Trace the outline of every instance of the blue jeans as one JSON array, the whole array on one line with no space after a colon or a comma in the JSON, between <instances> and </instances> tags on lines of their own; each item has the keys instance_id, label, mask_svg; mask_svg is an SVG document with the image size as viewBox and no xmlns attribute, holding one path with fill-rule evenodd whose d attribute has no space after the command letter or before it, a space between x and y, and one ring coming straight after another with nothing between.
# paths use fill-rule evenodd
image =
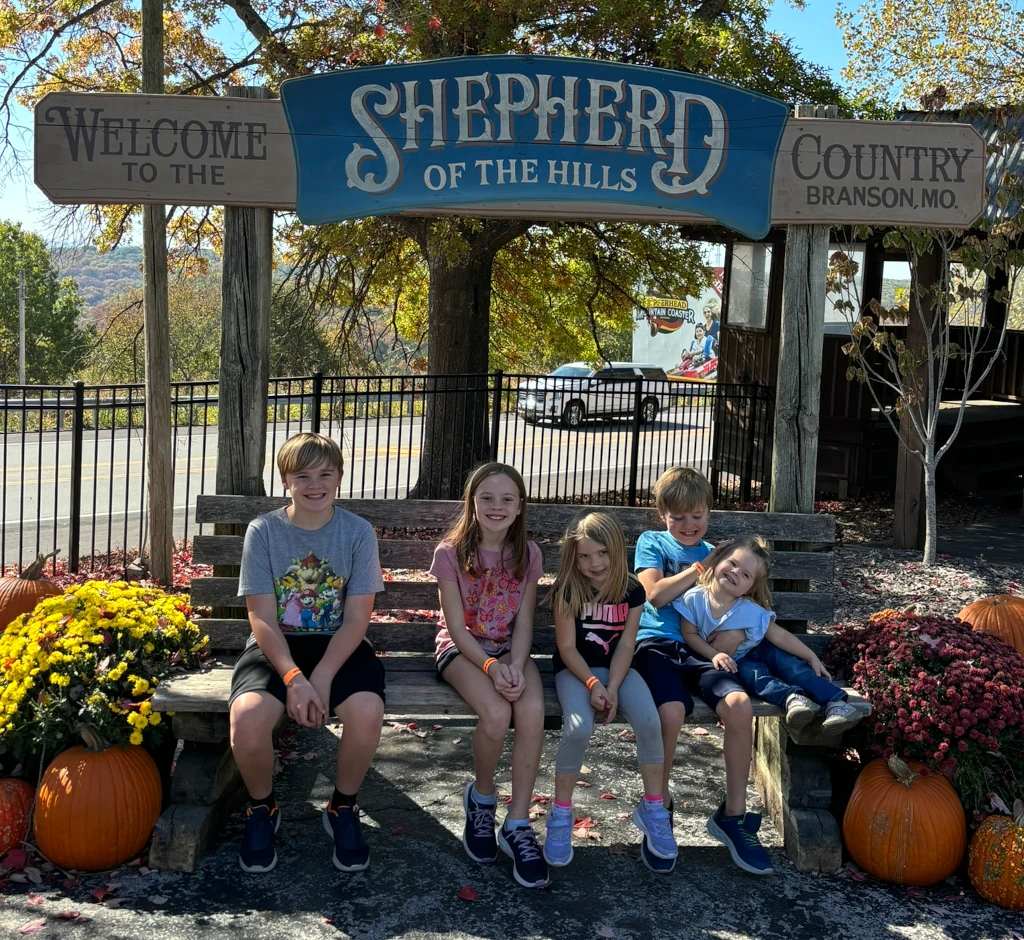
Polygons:
<instances>
[{"instance_id":1,"label":"blue jeans","mask_svg":"<svg viewBox=\"0 0 1024 940\"><path fill-rule=\"evenodd\" d=\"M816 676L806 661L780 649L764 639L760 644L749 651L737 662L738 670L737 677L748 692L756 695L768 702L784 709L787 698L793 694L805 695L820 706L846 698L844 691L825 678Z\"/></svg>"}]
</instances>

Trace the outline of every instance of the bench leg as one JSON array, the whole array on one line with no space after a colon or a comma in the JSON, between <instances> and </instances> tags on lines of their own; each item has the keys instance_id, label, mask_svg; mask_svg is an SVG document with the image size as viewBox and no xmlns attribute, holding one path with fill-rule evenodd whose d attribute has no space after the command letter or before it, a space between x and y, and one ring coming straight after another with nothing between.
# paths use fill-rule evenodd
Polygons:
<instances>
[{"instance_id":1,"label":"bench leg","mask_svg":"<svg viewBox=\"0 0 1024 940\"><path fill-rule=\"evenodd\" d=\"M755 727L754 766L755 783L763 803L778 829L783 833L786 852L799 871L829 873L838 870L842 863L842 845L840 825L831 812L832 794L829 768L814 752L821 748L838 748L840 736L826 736L803 733L798 741L790 735L783 721L778 718L757 718Z\"/></svg>"},{"instance_id":2,"label":"bench leg","mask_svg":"<svg viewBox=\"0 0 1024 940\"><path fill-rule=\"evenodd\" d=\"M232 800L241 783L241 777L235 764L227 740L217 743L186 741L175 767L171 784L170 803L156 823L149 855L150 866L157 869L190 872L194 871L207 846L230 812Z\"/></svg>"}]
</instances>

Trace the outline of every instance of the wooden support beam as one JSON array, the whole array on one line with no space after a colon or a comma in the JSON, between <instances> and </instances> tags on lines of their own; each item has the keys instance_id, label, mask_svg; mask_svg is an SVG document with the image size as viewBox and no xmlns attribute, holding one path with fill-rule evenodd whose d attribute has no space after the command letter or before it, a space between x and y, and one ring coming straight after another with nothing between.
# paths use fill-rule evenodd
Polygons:
<instances>
[{"instance_id":1,"label":"wooden support beam","mask_svg":"<svg viewBox=\"0 0 1024 940\"><path fill-rule=\"evenodd\" d=\"M173 506L174 468L172 444L166 222L165 206L147 204L143 209L143 250L146 443L146 466L148 489L149 568L152 577L168 587L172 582L173 556ZM164 65L163 0L142 0L142 88L146 94L162 94Z\"/></svg>"},{"instance_id":2,"label":"wooden support beam","mask_svg":"<svg viewBox=\"0 0 1024 940\"><path fill-rule=\"evenodd\" d=\"M769 510L780 512L813 513L816 474L823 334L830 227L826 225L789 225L786 237L783 290ZM815 106L800 105L797 117L837 116L833 107L819 116Z\"/></svg>"}]
</instances>

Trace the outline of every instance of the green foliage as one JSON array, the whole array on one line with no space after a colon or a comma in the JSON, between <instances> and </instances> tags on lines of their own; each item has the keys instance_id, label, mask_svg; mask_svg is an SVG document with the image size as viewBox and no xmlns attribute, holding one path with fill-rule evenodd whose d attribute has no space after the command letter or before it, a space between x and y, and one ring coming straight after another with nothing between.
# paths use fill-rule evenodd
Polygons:
<instances>
[{"instance_id":1,"label":"green foliage","mask_svg":"<svg viewBox=\"0 0 1024 940\"><path fill-rule=\"evenodd\" d=\"M19 327L18 294L19 270L25 272L26 381L35 384L60 384L75 373L92 341L91 329L78 324L83 303L72 280L60 278L46 245L38 235L24 232L18 223L0 222L0 383L18 383L18 335Z\"/></svg>"}]
</instances>

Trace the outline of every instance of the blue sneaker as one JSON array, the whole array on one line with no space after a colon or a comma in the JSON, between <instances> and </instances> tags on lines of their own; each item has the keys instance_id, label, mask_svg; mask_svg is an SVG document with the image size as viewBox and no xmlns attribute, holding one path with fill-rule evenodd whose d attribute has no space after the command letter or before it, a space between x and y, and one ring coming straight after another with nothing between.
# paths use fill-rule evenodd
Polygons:
<instances>
[{"instance_id":1,"label":"blue sneaker","mask_svg":"<svg viewBox=\"0 0 1024 940\"><path fill-rule=\"evenodd\" d=\"M657 874L662 874L667 875L672 873L676 865L676 858L667 859L663 859L653 855L648 846L648 841L646 838L641 841L641 856L642 860L648 869Z\"/></svg>"},{"instance_id":2,"label":"blue sneaker","mask_svg":"<svg viewBox=\"0 0 1024 940\"><path fill-rule=\"evenodd\" d=\"M543 855L548 864L554 867L566 867L572 860L574 852L572 844L572 827L574 820L571 809L563 812L556 807L551 810L546 823L546 836L543 848Z\"/></svg>"},{"instance_id":3,"label":"blue sneaker","mask_svg":"<svg viewBox=\"0 0 1024 940\"><path fill-rule=\"evenodd\" d=\"M363 871L369 866L369 849L361 830L358 806L343 806L334 811L329 802L323 813L323 822L325 830L334 840L333 864L339 870L347 873Z\"/></svg>"},{"instance_id":4,"label":"blue sneaker","mask_svg":"<svg viewBox=\"0 0 1024 940\"><path fill-rule=\"evenodd\" d=\"M499 854L495 836L495 818L496 802L486 803L477 801L473 796L474 789L472 781L465 786L463 794L463 802L466 819L463 836L463 845L471 860L482 863L494 862Z\"/></svg>"},{"instance_id":5,"label":"blue sneaker","mask_svg":"<svg viewBox=\"0 0 1024 940\"><path fill-rule=\"evenodd\" d=\"M245 827L243 839L239 854L239 864L243 871L250 873L264 873L273 870L277 863L277 857L274 845L275 834L279 828L281 820L279 805L275 802L274 808L261 804L247 808L245 814Z\"/></svg>"},{"instance_id":6,"label":"blue sneaker","mask_svg":"<svg viewBox=\"0 0 1024 940\"><path fill-rule=\"evenodd\" d=\"M498 842L503 851L513 859L513 872L515 879L521 886L529 888L544 888L551 882L546 864L537 843L535 832L531 826L515 829L509 829L504 824L499 831Z\"/></svg>"},{"instance_id":7,"label":"blue sneaker","mask_svg":"<svg viewBox=\"0 0 1024 940\"><path fill-rule=\"evenodd\" d=\"M661 803L653 806L643 799L633 814L633 822L642 833L650 854L665 860L673 860L677 857L678 849L673 837L671 816Z\"/></svg>"},{"instance_id":8,"label":"blue sneaker","mask_svg":"<svg viewBox=\"0 0 1024 940\"><path fill-rule=\"evenodd\" d=\"M724 815L724 802L707 822L708 833L726 846L735 864L748 873L760 875L774 875L775 870L767 853L759 842L757 835L761 822L761 814L746 813L743 817L732 817Z\"/></svg>"}]
</instances>

